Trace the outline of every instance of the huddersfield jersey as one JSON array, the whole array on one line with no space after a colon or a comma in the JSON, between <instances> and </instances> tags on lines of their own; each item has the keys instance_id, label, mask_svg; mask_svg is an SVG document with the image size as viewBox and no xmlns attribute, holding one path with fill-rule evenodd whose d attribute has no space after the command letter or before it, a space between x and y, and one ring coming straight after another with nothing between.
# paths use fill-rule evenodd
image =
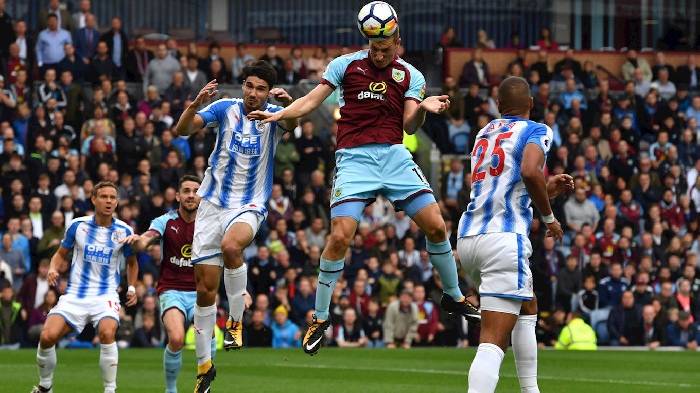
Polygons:
<instances>
[{"instance_id":1,"label":"huddersfield jersey","mask_svg":"<svg viewBox=\"0 0 700 393\"><path fill-rule=\"evenodd\" d=\"M160 237L161 254L160 275L157 286L158 295L167 290L196 291L193 266L191 261L192 245L195 223L194 221L188 223L181 217L177 210L173 210L153 220L150 225L149 230L157 233Z\"/></svg>"},{"instance_id":2,"label":"huddersfield jersey","mask_svg":"<svg viewBox=\"0 0 700 393\"><path fill-rule=\"evenodd\" d=\"M521 176L521 166L525 146L531 143L540 147L546 156L551 146L553 135L552 130L546 125L516 117L508 117L493 120L478 133L470 156L472 172L471 200L459 223L458 232L459 238L464 237L497 232L510 232L528 236L533 214L530 206L531 200Z\"/></svg>"},{"instance_id":3,"label":"huddersfield jersey","mask_svg":"<svg viewBox=\"0 0 700 393\"><path fill-rule=\"evenodd\" d=\"M133 234L133 230L123 221L114 218L110 227L97 226L93 215L73 219L70 224L61 243L61 247L73 250L71 269L67 292L80 298L110 294L115 294L120 281L120 267L126 258L133 254L131 246L121 243L124 238Z\"/></svg>"},{"instance_id":4,"label":"huddersfield jersey","mask_svg":"<svg viewBox=\"0 0 700 393\"><path fill-rule=\"evenodd\" d=\"M369 144L403 144L403 117L405 100L409 99L421 102L425 95L425 80L420 71L397 56L387 67L380 69L371 62L368 49L338 57L329 63L321 82L337 90L340 110L337 139L338 149L354 147Z\"/></svg>"},{"instance_id":5,"label":"huddersfield jersey","mask_svg":"<svg viewBox=\"0 0 700 393\"><path fill-rule=\"evenodd\" d=\"M274 170L274 158L277 144L285 130L275 122L264 124L260 121L248 120L242 99L219 99L198 112L207 127L216 127L217 137L214 150L209 158L209 165L198 193L205 200L224 208L235 208L252 203L263 207L271 195ZM267 103L261 110L274 113L282 109L282 107Z\"/></svg>"}]
</instances>

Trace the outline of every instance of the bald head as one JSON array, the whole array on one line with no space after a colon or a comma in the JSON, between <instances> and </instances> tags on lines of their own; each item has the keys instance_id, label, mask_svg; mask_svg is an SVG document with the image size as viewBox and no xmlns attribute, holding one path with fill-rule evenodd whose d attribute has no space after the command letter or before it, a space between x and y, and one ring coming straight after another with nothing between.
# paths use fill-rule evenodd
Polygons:
<instances>
[{"instance_id":1,"label":"bald head","mask_svg":"<svg viewBox=\"0 0 700 393\"><path fill-rule=\"evenodd\" d=\"M502 81L499 87L498 94L498 104L499 110L502 115L521 116L529 115L530 110L532 106L532 99L530 96L530 88L528 83L524 78L520 77L511 76Z\"/></svg>"}]
</instances>

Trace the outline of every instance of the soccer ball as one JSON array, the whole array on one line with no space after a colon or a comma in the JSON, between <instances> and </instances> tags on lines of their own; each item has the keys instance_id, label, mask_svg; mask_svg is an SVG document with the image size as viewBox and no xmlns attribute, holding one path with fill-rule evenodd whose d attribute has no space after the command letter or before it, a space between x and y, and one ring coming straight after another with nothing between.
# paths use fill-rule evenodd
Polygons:
<instances>
[{"instance_id":1,"label":"soccer ball","mask_svg":"<svg viewBox=\"0 0 700 393\"><path fill-rule=\"evenodd\" d=\"M381 1L372 1L361 8L358 14L358 28L364 37L370 40L385 39L392 36L398 30L398 18L396 12L392 6L385 2Z\"/></svg>"}]
</instances>

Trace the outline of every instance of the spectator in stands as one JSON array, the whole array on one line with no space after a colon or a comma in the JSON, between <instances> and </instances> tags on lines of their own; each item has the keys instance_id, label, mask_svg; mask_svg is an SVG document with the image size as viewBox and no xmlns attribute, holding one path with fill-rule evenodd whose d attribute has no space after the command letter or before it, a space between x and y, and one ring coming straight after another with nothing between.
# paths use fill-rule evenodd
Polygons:
<instances>
[{"instance_id":1,"label":"spectator in stands","mask_svg":"<svg viewBox=\"0 0 700 393\"><path fill-rule=\"evenodd\" d=\"M600 307L602 308L616 306L621 303L620 302L623 292L627 290L629 282L626 278L622 276L623 270L621 264L614 261L610 266L609 276L600 280L598 286L598 291L600 298Z\"/></svg>"},{"instance_id":2,"label":"spectator in stands","mask_svg":"<svg viewBox=\"0 0 700 393\"><path fill-rule=\"evenodd\" d=\"M575 79L571 78L566 80L565 85L565 91L560 95L560 99L565 110L571 110L574 101L578 101L581 108L586 109L587 107L586 99L582 91L578 90Z\"/></svg>"},{"instance_id":3,"label":"spectator in stands","mask_svg":"<svg viewBox=\"0 0 700 393\"><path fill-rule=\"evenodd\" d=\"M294 46L290 51L290 59L292 62L292 67L293 71L297 73L301 79L306 79L308 72L306 68L305 60L303 54L302 48L298 46Z\"/></svg>"},{"instance_id":4,"label":"spectator in stands","mask_svg":"<svg viewBox=\"0 0 700 393\"><path fill-rule=\"evenodd\" d=\"M325 47L319 46L314 51L311 57L308 58L306 62L306 67L308 71L310 76L315 73L319 79L331 59L329 57L327 49Z\"/></svg>"},{"instance_id":5,"label":"spectator in stands","mask_svg":"<svg viewBox=\"0 0 700 393\"><path fill-rule=\"evenodd\" d=\"M564 70L569 69L573 72L573 76L577 79L577 84L579 84L582 77L583 72L581 64L574 56L574 49L567 49L565 53L564 58L557 62L554 66L554 74L564 74ZM567 74L566 79L570 78ZM580 88L582 89L582 85Z\"/></svg>"},{"instance_id":6,"label":"spectator in stands","mask_svg":"<svg viewBox=\"0 0 700 393\"><path fill-rule=\"evenodd\" d=\"M417 334L419 318L417 305L412 300L412 293L408 290L404 290L399 297L399 299L395 300L388 305L385 316L383 330L384 328L384 341L387 348L395 348L400 347L405 349L409 349Z\"/></svg>"},{"instance_id":7,"label":"spectator in stands","mask_svg":"<svg viewBox=\"0 0 700 393\"><path fill-rule=\"evenodd\" d=\"M84 64L89 64L94 56L95 57L100 35L97 30L96 19L93 14L87 13L84 17L84 26L80 28L75 32L73 40L76 52L78 56Z\"/></svg>"},{"instance_id":8,"label":"spectator in stands","mask_svg":"<svg viewBox=\"0 0 700 393\"><path fill-rule=\"evenodd\" d=\"M488 64L483 60L483 54L482 49L478 48L473 51L471 60L464 65L460 79L460 87L467 87L474 83L483 89L489 87L489 76L490 76Z\"/></svg>"},{"instance_id":9,"label":"spectator in stands","mask_svg":"<svg viewBox=\"0 0 700 393\"><path fill-rule=\"evenodd\" d=\"M185 84L186 88L188 88L190 92L196 92L200 91L203 86L208 82L205 73L198 69L198 57L194 54L187 54L187 66L184 71L185 79Z\"/></svg>"},{"instance_id":10,"label":"spectator in stands","mask_svg":"<svg viewBox=\"0 0 700 393\"><path fill-rule=\"evenodd\" d=\"M652 66L652 80L658 80L658 74L661 68L665 68L668 70L669 74L671 80L676 80L675 73L675 69L673 65L668 62L665 56L665 53L661 51L657 51L655 54L654 66Z\"/></svg>"},{"instance_id":11,"label":"spectator in stands","mask_svg":"<svg viewBox=\"0 0 700 393\"><path fill-rule=\"evenodd\" d=\"M678 314L678 320L668 325L666 333L667 335L667 345L680 346L693 351L697 349L700 338L700 325L691 322L691 315L685 311L680 311Z\"/></svg>"},{"instance_id":12,"label":"spectator in stands","mask_svg":"<svg viewBox=\"0 0 700 393\"><path fill-rule=\"evenodd\" d=\"M622 296L621 303L613 308L610 312L607 324L610 337L610 342L612 346L634 346L643 345L644 342L643 331L642 311L640 306L635 303L634 296L631 291L625 291Z\"/></svg>"},{"instance_id":13,"label":"spectator in stands","mask_svg":"<svg viewBox=\"0 0 700 393\"><path fill-rule=\"evenodd\" d=\"M278 73L279 77L279 82L282 84L295 85L301 80L301 76L294 68L294 64L293 59L289 58L283 61L283 65L282 72Z\"/></svg>"},{"instance_id":14,"label":"spectator in stands","mask_svg":"<svg viewBox=\"0 0 700 393\"><path fill-rule=\"evenodd\" d=\"M360 348L368 345L368 339L365 335L362 325L357 316L356 310L352 308L348 308L343 311L343 320L341 325L338 330L336 340L338 347L345 348Z\"/></svg>"},{"instance_id":15,"label":"spectator in stands","mask_svg":"<svg viewBox=\"0 0 700 393\"><path fill-rule=\"evenodd\" d=\"M100 41L106 42L111 59L117 68L119 75L123 75L124 71L124 63L126 59L127 49L129 40L127 35L122 29L122 23L121 18L114 16L111 21L111 28L100 37Z\"/></svg>"},{"instance_id":16,"label":"spectator in stands","mask_svg":"<svg viewBox=\"0 0 700 393\"><path fill-rule=\"evenodd\" d=\"M126 70L126 77L129 82L142 82L147 72L149 64L154 57L153 52L146 47L144 36L139 36L135 40L133 49L129 50L126 56L125 64ZM195 60L197 59L195 55Z\"/></svg>"},{"instance_id":17,"label":"spectator in stands","mask_svg":"<svg viewBox=\"0 0 700 393\"><path fill-rule=\"evenodd\" d=\"M634 72L635 69L639 68L643 75L643 80L647 81L651 81L653 74L648 62L643 58L638 57L637 50L631 49L627 51L625 63L622 66L621 72L623 77L625 81L633 80Z\"/></svg>"},{"instance_id":18,"label":"spectator in stands","mask_svg":"<svg viewBox=\"0 0 700 393\"><path fill-rule=\"evenodd\" d=\"M224 84L231 83L231 79L229 74L225 66L223 59L219 58L211 61L208 71L207 76L207 80L216 80L220 83Z\"/></svg>"},{"instance_id":19,"label":"spectator in stands","mask_svg":"<svg viewBox=\"0 0 700 393\"><path fill-rule=\"evenodd\" d=\"M566 264L564 269L559 270L556 279L556 288L557 292L556 299L556 306L562 308L567 312L571 310L572 302L572 297L580 290L581 282L581 272L578 263L577 257L573 255L569 255L566 260Z\"/></svg>"},{"instance_id":20,"label":"spectator in stands","mask_svg":"<svg viewBox=\"0 0 700 393\"><path fill-rule=\"evenodd\" d=\"M688 56L687 64L679 66L676 73L676 81L679 86L683 86L692 91L696 91L700 90L700 66L697 65L697 58L693 53Z\"/></svg>"},{"instance_id":21,"label":"spectator in stands","mask_svg":"<svg viewBox=\"0 0 700 393\"><path fill-rule=\"evenodd\" d=\"M573 231L574 233L580 230L583 224L591 224L594 228L598 226L599 215L598 210L592 202L586 198L586 190L582 187L577 187L574 195L570 197L564 206L566 221L569 231Z\"/></svg>"},{"instance_id":22,"label":"spectator in stands","mask_svg":"<svg viewBox=\"0 0 700 393\"><path fill-rule=\"evenodd\" d=\"M35 39L27 35L27 27L26 22L22 20L18 20L14 26L14 41L19 47L19 57L23 63L27 66L27 70L35 64Z\"/></svg>"},{"instance_id":23,"label":"spectator in stands","mask_svg":"<svg viewBox=\"0 0 700 393\"><path fill-rule=\"evenodd\" d=\"M271 326L272 334L272 348L291 348L298 347L300 344L301 333L298 327L292 321L288 320L288 312L284 305L279 305L274 311L274 321Z\"/></svg>"},{"instance_id":24,"label":"spectator in stands","mask_svg":"<svg viewBox=\"0 0 700 393\"><path fill-rule=\"evenodd\" d=\"M13 29L12 16L6 12L6 5L5 1L0 1L0 62L8 57L10 44L14 41L15 38Z\"/></svg>"},{"instance_id":25,"label":"spectator in stands","mask_svg":"<svg viewBox=\"0 0 700 393\"><path fill-rule=\"evenodd\" d=\"M477 33L477 40L476 47L482 49L495 49L495 44L493 40L489 38L488 33L483 29L479 29Z\"/></svg>"},{"instance_id":26,"label":"spectator in stands","mask_svg":"<svg viewBox=\"0 0 700 393\"><path fill-rule=\"evenodd\" d=\"M322 155L323 147L319 137L315 135L313 122L309 120L303 120L300 125L302 132L301 137L296 140L296 149L299 153L299 164L296 165L296 173L299 183L302 187L310 184L311 173L318 169Z\"/></svg>"},{"instance_id":27,"label":"spectator in stands","mask_svg":"<svg viewBox=\"0 0 700 393\"><path fill-rule=\"evenodd\" d=\"M290 303L292 308L291 312L292 314L292 319L298 326L303 325L307 312L314 309L315 299L315 293L312 288L310 280L306 277L302 277L299 281L298 290L295 294Z\"/></svg>"},{"instance_id":28,"label":"spectator in stands","mask_svg":"<svg viewBox=\"0 0 700 393\"><path fill-rule=\"evenodd\" d=\"M220 54L221 48L220 44L216 41L212 41L208 46L208 51L207 56L203 59L201 59L199 66L201 70L208 73L211 67L211 63L217 60L220 60ZM197 53L192 51L189 53Z\"/></svg>"},{"instance_id":29,"label":"spectator in stands","mask_svg":"<svg viewBox=\"0 0 700 393\"><path fill-rule=\"evenodd\" d=\"M88 70L92 70L89 65L90 61L85 61L76 54L76 50L72 44L65 44L64 49L65 57L57 64L57 72L61 74L66 71L69 71L73 75L77 75L79 83L80 82L84 81L86 77L89 77ZM64 91L70 89L64 89Z\"/></svg>"},{"instance_id":30,"label":"spectator in stands","mask_svg":"<svg viewBox=\"0 0 700 393\"><path fill-rule=\"evenodd\" d=\"M641 97L646 97L648 93L651 88L651 82L645 79L643 72L641 68L635 68L633 72L634 92L637 95Z\"/></svg>"},{"instance_id":31,"label":"spectator in stands","mask_svg":"<svg viewBox=\"0 0 700 393\"><path fill-rule=\"evenodd\" d=\"M20 345L20 340L22 332L22 327L21 306L19 302L14 301L14 291L12 285L6 280L0 280L0 349L18 349Z\"/></svg>"},{"instance_id":32,"label":"spectator in stands","mask_svg":"<svg viewBox=\"0 0 700 393\"><path fill-rule=\"evenodd\" d=\"M163 44L158 44L156 52L156 57L149 62L146 73L144 77L144 93L150 85L154 85L159 93L162 95L172 82L174 74L181 69L179 62L170 56L167 55L167 47Z\"/></svg>"},{"instance_id":33,"label":"spectator in stands","mask_svg":"<svg viewBox=\"0 0 700 393\"><path fill-rule=\"evenodd\" d=\"M72 39L69 32L60 28L56 14L49 14L47 28L41 31L37 39L36 48L37 64L42 74L49 68L56 68L58 64L65 56L64 45L68 43L72 43Z\"/></svg>"},{"instance_id":34,"label":"spectator in stands","mask_svg":"<svg viewBox=\"0 0 700 393\"><path fill-rule=\"evenodd\" d=\"M65 5L61 4L59 0L49 0L48 4L48 8L41 9L38 14L39 28L44 29L50 25L50 15L56 15L57 21L57 26L68 31L73 31L75 28L74 22Z\"/></svg>"},{"instance_id":35,"label":"spectator in stands","mask_svg":"<svg viewBox=\"0 0 700 393\"><path fill-rule=\"evenodd\" d=\"M65 225L63 221L63 215L57 211L53 211L50 220L51 225L43 232L43 236L41 237L37 246L37 256L40 258L50 258L56 251L63 237L65 230Z\"/></svg>"},{"instance_id":36,"label":"spectator in stands","mask_svg":"<svg viewBox=\"0 0 700 393\"><path fill-rule=\"evenodd\" d=\"M237 43L235 49L234 56L231 61L232 67L232 80L237 83L242 83L241 74L244 67L249 64L256 60L251 54L247 53L248 47L243 43ZM196 88L194 91L198 91Z\"/></svg>"},{"instance_id":37,"label":"spectator in stands","mask_svg":"<svg viewBox=\"0 0 700 393\"><path fill-rule=\"evenodd\" d=\"M451 26L446 27L441 36L439 41L438 46L444 49L454 47L462 47L464 46L457 35L455 28Z\"/></svg>"},{"instance_id":38,"label":"spectator in stands","mask_svg":"<svg viewBox=\"0 0 700 393\"><path fill-rule=\"evenodd\" d=\"M0 122L4 122L12 120L14 110L17 104L16 100L12 91L6 88L5 83L4 77L0 73Z\"/></svg>"},{"instance_id":39,"label":"spectator in stands","mask_svg":"<svg viewBox=\"0 0 700 393\"><path fill-rule=\"evenodd\" d=\"M57 303L58 299L58 294L56 290L50 287L45 294L41 305L30 312L27 310L28 315L26 324L27 328L27 338L31 345L37 345L40 335L49 312Z\"/></svg>"},{"instance_id":40,"label":"spectator in stands","mask_svg":"<svg viewBox=\"0 0 700 393\"><path fill-rule=\"evenodd\" d=\"M661 319L657 317L657 314L654 308L651 304L646 304L642 310L642 330L643 344L647 346L648 348L653 350L664 344L666 341L666 327L661 323Z\"/></svg>"},{"instance_id":41,"label":"spectator in stands","mask_svg":"<svg viewBox=\"0 0 700 393\"><path fill-rule=\"evenodd\" d=\"M550 29L546 27L542 27L540 31L540 35L536 45L541 49L546 50L558 50L558 44L552 39Z\"/></svg>"},{"instance_id":42,"label":"spectator in stands","mask_svg":"<svg viewBox=\"0 0 700 393\"><path fill-rule=\"evenodd\" d=\"M104 80L114 80L119 74L119 70L117 65L113 61L109 54L109 49L105 41L101 41L97 44L95 57L91 60L90 74L89 81L94 84L98 84Z\"/></svg>"},{"instance_id":43,"label":"spectator in stands","mask_svg":"<svg viewBox=\"0 0 700 393\"><path fill-rule=\"evenodd\" d=\"M78 12L73 13L72 18L73 16L73 22L76 29L80 29L85 27L88 23L87 19L89 15L92 15L91 6L91 0L80 0L78 8ZM95 22L95 28L97 25Z\"/></svg>"},{"instance_id":44,"label":"spectator in stands","mask_svg":"<svg viewBox=\"0 0 700 393\"><path fill-rule=\"evenodd\" d=\"M170 103L173 115L174 117L178 119L184 108L185 102L189 99L191 94L193 93L189 86L185 82L185 77L182 71L178 71L173 74L172 84L167 88L163 94L165 100Z\"/></svg>"},{"instance_id":45,"label":"spectator in stands","mask_svg":"<svg viewBox=\"0 0 700 393\"><path fill-rule=\"evenodd\" d=\"M270 63L276 70L278 75L284 75L284 61L281 56L278 55L276 45L268 45L265 50L265 53L258 60L264 60Z\"/></svg>"},{"instance_id":46,"label":"spectator in stands","mask_svg":"<svg viewBox=\"0 0 700 393\"><path fill-rule=\"evenodd\" d=\"M265 311L256 308L253 312L250 322L244 330L245 340L245 345L248 347L272 347L272 332L265 321Z\"/></svg>"},{"instance_id":47,"label":"spectator in stands","mask_svg":"<svg viewBox=\"0 0 700 393\"><path fill-rule=\"evenodd\" d=\"M20 48L18 44L13 41L9 46L9 53L7 59L0 59L0 66L2 66L1 73L7 76L7 85L8 87L16 82L18 72L21 71L27 72L28 66L24 60L20 56Z\"/></svg>"},{"instance_id":48,"label":"spectator in stands","mask_svg":"<svg viewBox=\"0 0 700 393\"><path fill-rule=\"evenodd\" d=\"M661 67L658 72L658 79L651 83L650 87L658 92L661 98L665 100L669 100L676 95L676 87L674 83L670 80L669 70L665 67Z\"/></svg>"},{"instance_id":49,"label":"spectator in stands","mask_svg":"<svg viewBox=\"0 0 700 393\"><path fill-rule=\"evenodd\" d=\"M439 314L438 309L432 301L426 299L426 294L425 287L419 284L414 286L413 293L413 299L418 309L418 324L417 333L413 343L418 346L425 346L434 345L434 340L439 328Z\"/></svg>"},{"instance_id":50,"label":"spectator in stands","mask_svg":"<svg viewBox=\"0 0 700 393\"><path fill-rule=\"evenodd\" d=\"M464 166L459 159L456 158L451 160L450 165L450 171L443 175L440 192L441 196L441 201L446 209L451 213L452 217L456 218L459 209L464 209L457 204L458 195L462 188L464 176Z\"/></svg>"},{"instance_id":51,"label":"spectator in stands","mask_svg":"<svg viewBox=\"0 0 700 393\"><path fill-rule=\"evenodd\" d=\"M161 331L155 326L155 317L151 314L147 314L143 316L141 327L135 330L131 343L131 347L142 348L153 348L162 346Z\"/></svg>"}]
</instances>

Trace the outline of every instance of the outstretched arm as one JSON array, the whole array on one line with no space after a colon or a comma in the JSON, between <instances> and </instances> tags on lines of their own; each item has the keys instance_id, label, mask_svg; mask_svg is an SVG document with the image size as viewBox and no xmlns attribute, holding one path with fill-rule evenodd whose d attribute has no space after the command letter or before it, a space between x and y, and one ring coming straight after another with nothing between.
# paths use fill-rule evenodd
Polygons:
<instances>
[{"instance_id":1,"label":"outstretched arm","mask_svg":"<svg viewBox=\"0 0 700 393\"><path fill-rule=\"evenodd\" d=\"M183 112L178 121L174 129L176 136L186 136L191 134L194 130L198 130L204 126L204 119L196 113L199 108L206 103L218 93L218 84L216 80L212 80L200 91L195 99Z\"/></svg>"},{"instance_id":2,"label":"outstretched arm","mask_svg":"<svg viewBox=\"0 0 700 393\"><path fill-rule=\"evenodd\" d=\"M414 134L424 123L427 112L438 114L442 113L448 109L450 105L449 96L445 95L433 96L427 97L420 103L412 99L407 99L404 104L404 110L403 123L404 131L409 134Z\"/></svg>"},{"instance_id":3,"label":"outstretched arm","mask_svg":"<svg viewBox=\"0 0 700 393\"><path fill-rule=\"evenodd\" d=\"M146 248L160 239L160 234L154 230L149 230L141 235L133 234L123 239L121 242L127 244L131 245L135 252L142 252L146 250Z\"/></svg>"},{"instance_id":4,"label":"outstretched arm","mask_svg":"<svg viewBox=\"0 0 700 393\"><path fill-rule=\"evenodd\" d=\"M284 109L275 113L271 113L262 111L254 111L247 115L252 120L260 120L264 123L277 122L303 117L318 107L334 90L331 86L324 84L318 84L313 90L303 97L296 100Z\"/></svg>"}]
</instances>

